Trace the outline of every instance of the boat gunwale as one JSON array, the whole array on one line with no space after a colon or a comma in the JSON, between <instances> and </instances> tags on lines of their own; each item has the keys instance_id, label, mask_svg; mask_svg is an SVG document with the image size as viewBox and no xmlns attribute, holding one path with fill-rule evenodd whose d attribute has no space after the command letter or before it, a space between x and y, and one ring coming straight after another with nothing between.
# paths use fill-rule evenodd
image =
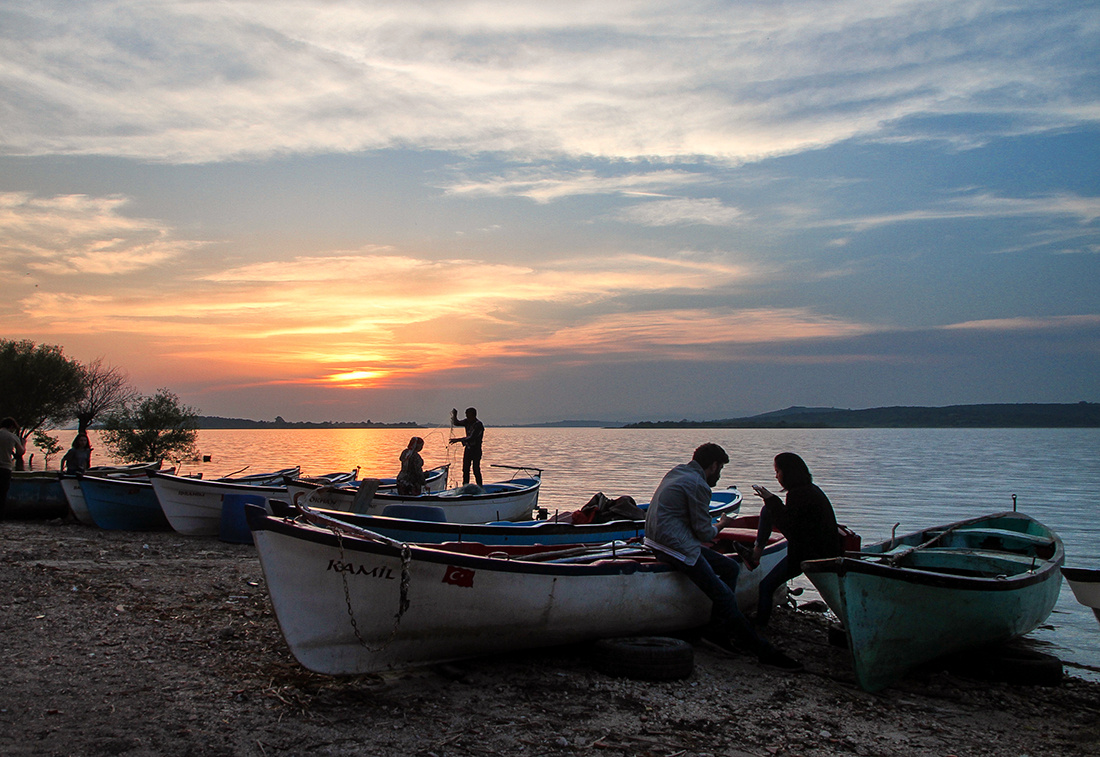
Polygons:
<instances>
[{"instance_id":1,"label":"boat gunwale","mask_svg":"<svg viewBox=\"0 0 1100 757\"><path fill-rule=\"evenodd\" d=\"M217 488L227 488L235 491L239 490L247 493L269 492L286 493L286 485L269 485L241 483L211 479L190 478L173 474L150 471L149 476L150 485L155 479L166 485L185 484L190 487L197 487L212 491Z\"/></svg>"},{"instance_id":2,"label":"boat gunwale","mask_svg":"<svg viewBox=\"0 0 1100 757\"><path fill-rule=\"evenodd\" d=\"M656 559L643 561L632 557L608 557L588 564L574 563L531 562L510 558L473 555L441 549L436 545L389 543L347 533L340 534L320 526L300 523L268 514L263 508L256 505L245 505L246 518L252 531L269 531L290 538L339 549L344 553L368 554L402 560L403 547L409 547L413 560L441 565L510 573L552 575L618 575L639 572L661 573L673 570L671 566Z\"/></svg>"},{"instance_id":3,"label":"boat gunwale","mask_svg":"<svg viewBox=\"0 0 1100 757\"><path fill-rule=\"evenodd\" d=\"M801 566L806 575L832 573L842 576L848 573L860 573L881 578L925 585L935 588L986 591L1011 591L1044 582L1061 569L1065 559L1064 544L1055 532L1029 516L1015 511L980 516L949 524L918 530L897 538L887 539L868 546L860 556L849 555L831 558L804 561ZM982 577L954 575L924 568L891 565L870 561L872 557L890 558L890 552L884 551L878 554L865 554L887 543L897 544L910 537L951 528L962 531L964 526L1005 517L1037 524L1048 531L1053 543L1054 553L1048 558L1033 557L1037 566L1032 570L1002 577ZM1008 550L986 550L974 549L973 554L1027 557ZM928 551L935 551L937 547L927 547Z\"/></svg>"},{"instance_id":4,"label":"boat gunwale","mask_svg":"<svg viewBox=\"0 0 1100 757\"><path fill-rule=\"evenodd\" d=\"M1069 581L1088 584L1093 584L1100 583L1100 569L1093 568L1067 567L1063 565L1061 569L1064 577Z\"/></svg>"}]
</instances>

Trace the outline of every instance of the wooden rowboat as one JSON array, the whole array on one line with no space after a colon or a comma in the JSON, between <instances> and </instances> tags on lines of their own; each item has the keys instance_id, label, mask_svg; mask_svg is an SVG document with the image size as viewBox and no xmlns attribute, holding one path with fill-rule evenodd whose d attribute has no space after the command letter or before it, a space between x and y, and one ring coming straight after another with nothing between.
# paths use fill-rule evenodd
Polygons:
<instances>
[{"instance_id":1,"label":"wooden rowboat","mask_svg":"<svg viewBox=\"0 0 1100 757\"><path fill-rule=\"evenodd\" d=\"M948 654L1003 642L1031 631L1048 617L1058 598L1064 552L1062 541L1055 532L1025 514L1008 512L969 519L873 544L839 558L805 561L801 567L846 629L858 685L868 691L878 691L914 667Z\"/></svg>"},{"instance_id":2,"label":"wooden rowboat","mask_svg":"<svg viewBox=\"0 0 1100 757\"><path fill-rule=\"evenodd\" d=\"M423 495L400 495L391 490L364 491L362 487L323 487L302 492L293 492L288 488L293 500L314 509L319 508L369 515L381 515L388 506L415 506L419 508L438 508L447 523L485 523L495 521L517 521L530 520L537 504L541 479L537 476L486 484L481 487L459 487Z\"/></svg>"},{"instance_id":3,"label":"wooden rowboat","mask_svg":"<svg viewBox=\"0 0 1100 757\"><path fill-rule=\"evenodd\" d=\"M1062 573L1078 602L1087 607L1091 608L1097 619L1100 623L1100 569L1093 569L1070 567L1062 567Z\"/></svg>"},{"instance_id":4,"label":"wooden rowboat","mask_svg":"<svg viewBox=\"0 0 1100 757\"><path fill-rule=\"evenodd\" d=\"M712 603L687 577L654 558L648 549L621 544L540 546L463 544L425 545L403 543L361 530L340 520L312 512L296 521L274 517L258 506L245 507L279 626L295 658L309 670L330 675L352 675L513 650L627 635L665 634L706 624ZM738 604L747 609L755 604L759 580L785 556L786 544L781 541L769 546L758 570L743 571L737 589Z\"/></svg>"},{"instance_id":5,"label":"wooden rowboat","mask_svg":"<svg viewBox=\"0 0 1100 757\"><path fill-rule=\"evenodd\" d=\"M85 504L96 525L106 530L170 530L171 526L162 511L152 486L147 480L109 478L84 475L79 480Z\"/></svg>"},{"instance_id":6,"label":"wooden rowboat","mask_svg":"<svg viewBox=\"0 0 1100 757\"><path fill-rule=\"evenodd\" d=\"M226 495L240 494L285 497L287 492L285 481L288 476L296 476L301 470L296 467L268 473L256 474L245 477L208 480L181 476L158 472L150 472L149 478L160 506L172 528L181 534L215 536L219 533L222 517L223 500Z\"/></svg>"},{"instance_id":7,"label":"wooden rowboat","mask_svg":"<svg viewBox=\"0 0 1100 757\"><path fill-rule=\"evenodd\" d=\"M446 522L443 508L398 505L387 507L380 516L362 515L334 510L310 508L316 512L398 541L425 544L439 544L447 542L473 542L496 545L547 545L604 543L614 541L625 541L643 536L645 520L615 520L607 522L579 524L541 520L471 524ZM736 513L742 504L742 495L735 489L715 491L711 504L711 517ZM281 517L295 517L299 511L287 503L272 499L269 504L274 514Z\"/></svg>"},{"instance_id":8,"label":"wooden rowboat","mask_svg":"<svg viewBox=\"0 0 1100 757\"><path fill-rule=\"evenodd\" d=\"M114 466L94 466L78 474L60 473L60 484L70 511L79 522L88 525L96 525L88 509L79 482L80 476L89 475L105 478L132 479L146 481L148 472L154 470L161 470L161 461ZM175 472L173 468L164 472Z\"/></svg>"}]
</instances>

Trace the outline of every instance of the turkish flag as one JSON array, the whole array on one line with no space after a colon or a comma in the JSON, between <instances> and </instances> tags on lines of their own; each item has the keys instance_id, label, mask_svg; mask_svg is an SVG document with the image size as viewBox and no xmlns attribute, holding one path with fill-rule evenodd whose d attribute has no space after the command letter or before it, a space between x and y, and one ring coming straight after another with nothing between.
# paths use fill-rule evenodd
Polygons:
<instances>
[{"instance_id":1,"label":"turkish flag","mask_svg":"<svg viewBox=\"0 0 1100 757\"><path fill-rule=\"evenodd\" d=\"M453 566L448 566L442 582L464 587L472 587L473 583L474 571L470 569Z\"/></svg>"}]
</instances>

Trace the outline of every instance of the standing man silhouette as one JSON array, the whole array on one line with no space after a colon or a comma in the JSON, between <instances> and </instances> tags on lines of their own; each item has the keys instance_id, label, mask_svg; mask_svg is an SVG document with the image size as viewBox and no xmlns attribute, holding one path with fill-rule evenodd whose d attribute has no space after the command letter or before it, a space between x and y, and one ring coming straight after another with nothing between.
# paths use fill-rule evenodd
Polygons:
<instances>
[{"instance_id":1,"label":"standing man silhouette","mask_svg":"<svg viewBox=\"0 0 1100 757\"><path fill-rule=\"evenodd\" d=\"M457 409L452 407L451 421L452 425L465 427L466 436L450 439L449 443L460 443L464 446L463 461L463 485L469 484L470 480L471 468L477 485L484 485L481 471L482 447L484 432L484 425L477 417L476 408L470 407L465 410L465 419L459 419Z\"/></svg>"}]
</instances>

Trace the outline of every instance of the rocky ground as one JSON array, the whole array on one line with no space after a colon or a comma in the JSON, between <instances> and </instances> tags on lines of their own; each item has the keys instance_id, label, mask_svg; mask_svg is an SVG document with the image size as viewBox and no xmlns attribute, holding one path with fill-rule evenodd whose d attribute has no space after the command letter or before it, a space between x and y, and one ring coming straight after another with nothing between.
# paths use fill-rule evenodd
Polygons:
<instances>
[{"instance_id":1,"label":"rocky ground","mask_svg":"<svg viewBox=\"0 0 1100 757\"><path fill-rule=\"evenodd\" d=\"M660 757L815 755L1007 755L1100 755L1100 684L1068 676L1056 687L1019 686L976 680L940 670L921 671L880 694L867 694L854 685L846 650L829 644L823 615L794 610L777 613L771 638L807 664L804 673L782 673L705 645L695 648L695 670L687 680L652 683L609 677L592 669L586 646L533 651L394 674L337 679L307 673L289 654L273 616L254 548L169 534L109 532L58 521L0 521L0 644L4 671L0 693L0 753L7 755L404 755L446 757L465 755L651 755Z\"/></svg>"}]
</instances>

